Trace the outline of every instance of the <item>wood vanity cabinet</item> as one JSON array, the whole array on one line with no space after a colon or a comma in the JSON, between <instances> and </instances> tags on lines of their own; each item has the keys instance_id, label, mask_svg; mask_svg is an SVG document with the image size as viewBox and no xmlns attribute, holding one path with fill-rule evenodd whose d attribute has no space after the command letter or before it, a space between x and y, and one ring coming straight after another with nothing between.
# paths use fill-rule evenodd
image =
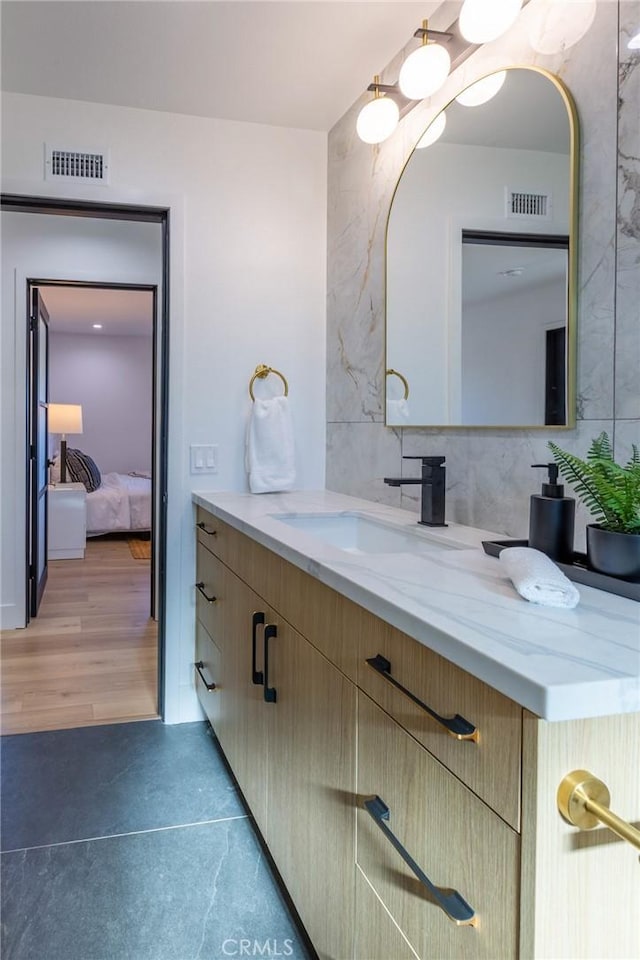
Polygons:
<instances>
[{"instance_id":1,"label":"wood vanity cabinet","mask_svg":"<svg viewBox=\"0 0 640 960\"><path fill-rule=\"evenodd\" d=\"M358 704L358 765L357 864L419 957L452 958L459 960L508 960L517 956L519 855L519 836L366 695L361 693ZM453 922L400 856L365 805L371 795L381 798L388 813L387 825L402 846L435 886L456 891L473 911L469 922ZM367 924L367 915L357 916L358 926ZM378 960L385 960L384 955L375 954Z\"/></svg>"},{"instance_id":2,"label":"wood vanity cabinet","mask_svg":"<svg viewBox=\"0 0 640 960\"><path fill-rule=\"evenodd\" d=\"M195 679L198 694L316 950L323 960L509 960L640 956L640 872L633 851L606 830L580 835L557 814L556 791L561 778L573 769L589 768L608 783L620 811L640 811L640 774L637 762L640 727L638 714L548 724L503 695L223 522L198 508L196 661L203 663ZM472 924L454 922L442 908L441 894L461 897ZM452 730L474 731L465 740L453 735L449 721L459 715Z\"/></svg>"},{"instance_id":3,"label":"wood vanity cabinet","mask_svg":"<svg viewBox=\"0 0 640 960\"><path fill-rule=\"evenodd\" d=\"M219 543L225 543L226 557L245 576L256 561L252 543L226 528L220 535L198 543L197 582L202 582L207 570L213 570L220 613L216 624L225 634L219 641L219 687L209 692L196 672L198 695L311 939L321 957L344 958L351 957L354 920L353 866L355 861L354 832L356 686L280 614L213 553ZM197 599L198 651L202 646L203 617L214 619L204 603ZM215 520L207 517L207 529L213 529ZM217 696L221 702L216 709L210 704Z\"/></svg>"}]
</instances>

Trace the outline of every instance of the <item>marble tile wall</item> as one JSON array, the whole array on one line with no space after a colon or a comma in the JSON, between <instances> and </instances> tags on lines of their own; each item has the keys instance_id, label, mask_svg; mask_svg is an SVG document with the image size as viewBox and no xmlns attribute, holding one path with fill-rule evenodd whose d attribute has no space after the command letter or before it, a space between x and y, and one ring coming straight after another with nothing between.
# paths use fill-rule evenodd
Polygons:
<instances>
[{"instance_id":1,"label":"marble tile wall","mask_svg":"<svg viewBox=\"0 0 640 960\"><path fill-rule=\"evenodd\" d=\"M391 139L375 148L361 143L355 132L355 119L368 93L349 110L329 135L327 414L327 488L402 506L417 513L419 498L410 486L398 491L382 484L383 476L411 475L418 467L402 455L443 453L447 456L448 518L514 536L527 536L529 496L539 490L539 480L529 464L548 459L547 438L583 455L592 437L606 429L619 443L621 455L640 439L640 157L637 104L640 100L640 55L627 47L629 36L640 28L640 3L635 0L597 0L594 24L576 44L553 53L537 53L529 40L535 25L557 29L559 15L568 25L575 24L577 8L589 6L570 0L531 0L507 35L479 49L452 74L443 89L408 113ZM396 182L416 140L432 117L463 88L487 73L511 64L541 66L561 77L573 95L579 115L581 137L578 344L578 418L575 430L554 431L387 428L384 424L384 286L386 222ZM402 50L382 74L383 83L395 81L404 55ZM586 515L578 512L576 546L581 548ZM435 13L430 22L433 29L447 28Z\"/></svg>"},{"instance_id":2,"label":"marble tile wall","mask_svg":"<svg viewBox=\"0 0 640 960\"><path fill-rule=\"evenodd\" d=\"M640 50L629 50L628 42L640 29L640 1L629 0L620 4L620 51L618 105L619 114L618 137L618 196L617 263L615 414L617 419L627 421L640 417L640 118ZM625 436L631 428L631 424L624 424Z\"/></svg>"}]
</instances>

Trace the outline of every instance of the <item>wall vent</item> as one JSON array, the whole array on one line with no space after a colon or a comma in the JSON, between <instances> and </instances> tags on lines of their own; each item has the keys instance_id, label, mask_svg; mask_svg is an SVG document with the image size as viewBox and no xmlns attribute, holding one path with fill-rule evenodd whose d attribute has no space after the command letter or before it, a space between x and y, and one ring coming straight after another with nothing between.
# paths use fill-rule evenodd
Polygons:
<instances>
[{"instance_id":1,"label":"wall vent","mask_svg":"<svg viewBox=\"0 0 640 960\"><path fill-rule=\"evenodd\" d=\"M92 150L79 150L59 149L45 144L45 180L68 181L101 184L109 184L109 158L108 151L96 149Z\"/></svg>"},{"instance_id":2,"label":"wall vent","mask_svg":"<svg viewBox=\"0 0 640 960\"><path fill-rule=\"evenodd\" d=\"M524 190L515 190L505 187L506 217L514 219L543 219L550 220L552 215L552 196L550 192L536 192Z\"/></svg>"}]
</instances>

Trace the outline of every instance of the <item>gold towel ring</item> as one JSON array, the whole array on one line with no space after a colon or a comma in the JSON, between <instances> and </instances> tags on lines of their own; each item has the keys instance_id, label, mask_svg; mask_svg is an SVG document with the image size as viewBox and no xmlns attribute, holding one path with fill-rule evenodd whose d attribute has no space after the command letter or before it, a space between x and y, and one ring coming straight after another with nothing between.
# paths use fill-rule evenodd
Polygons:
<instances>
[{"instance_id":1,"label":"gold towel ring","mask_svg":"<svg viewBox=\"0 0 640 960\"><path fill-rule=\"evenodd\" d=\"M252 401L255 401L255 397L253 391L253 384L257 378L264 379L271 373L273 373L281 379L284 386L284 396L288 396L288 383L284 375L277 370L264 364L259 364L256 368L254 373L249 383L249 393Z\"/></svg>"},{"instance_id":2,"label":"gold towel ring","mask_svg":"<svg viewBox=\"0 0 640 960\"><path fill-rule=\"evenodd\" d=\"M386 371L387 376L391 375L395 375L400 379L403 384L405 393L404 394L404 400L407 400L409 396L409 385L407 379L400 373L394 369L391 368Z\"/></svg>"}]
</instances>

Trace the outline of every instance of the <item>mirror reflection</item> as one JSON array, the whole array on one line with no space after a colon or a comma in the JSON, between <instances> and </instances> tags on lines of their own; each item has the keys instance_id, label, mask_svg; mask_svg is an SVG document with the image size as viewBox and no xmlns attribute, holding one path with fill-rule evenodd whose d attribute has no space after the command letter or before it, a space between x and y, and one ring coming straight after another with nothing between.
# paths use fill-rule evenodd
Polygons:
<instances>
[{"instance_id":1,"label":"mirror reflection","mask_svg":"<svg viewBox=\"0 0 640 960\"><path fill-rule=\"evenodd\" d=\"M520 67L492 75L466 91L434 120L408 161L396 189L387 227L387 266L386 423L392 426L552 426L571 424L573 417L574 312L572 235L575 119L558 85L548 75Z\"/></svg>"}]
</instances>

